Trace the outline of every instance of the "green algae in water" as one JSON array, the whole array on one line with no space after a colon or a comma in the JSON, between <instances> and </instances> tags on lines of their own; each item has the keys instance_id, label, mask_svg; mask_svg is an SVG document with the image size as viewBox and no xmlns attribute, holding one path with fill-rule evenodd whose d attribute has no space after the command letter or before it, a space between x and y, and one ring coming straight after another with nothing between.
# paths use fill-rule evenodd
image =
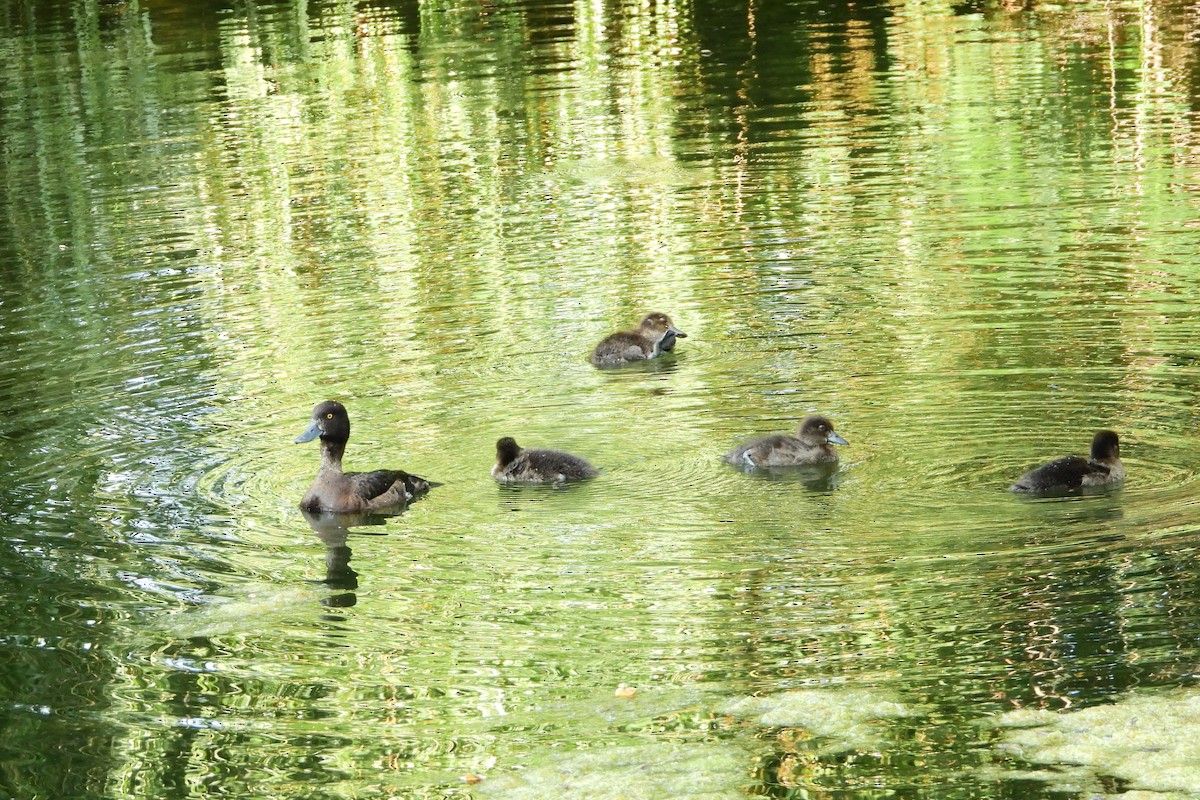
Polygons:
<instances>
[{"instance_id":1,"label":"green algae in water","mask_svg":"<svg viewBox=\"0 0 1200 800\"><path fill-rule=\"evenodd\" d=\"M851 750L873 750L884 740L882 723L886 720L912 716L914 712L904 704L875 692L859 689L813 689L790 691L764 697L749 697L730 702L721 711L732 715L755 718L762 725L774 727L799 727L826 741L817 751L829 753Z\"/></svg>"},{"instance_id":2,"label":"green algae in water","mask_svg":"<svg viewBox=\"0 0 1200 800\"><path fill-rule=\"evenodd\" d=\"M651 742L643 745L617 746L572 752L545 764L536 765L521 772L488 779L474 789L479 797L515 800L577 797L592 800L663 800L667 798L687 798L691 800L747 800L752 757L735 746L715 743L686 744Z\"/></svg>"},{"instance_id":3,"label":"green algae in water","mask_svg":"<svg viewBox=\"0 0 1200 800\"><path fill-rule=\"evenodd\" d=\"M1170 796L1200 797L1200 749L1195 745L1200 736L1200 691L1183 691L1164 695L1135 695L1116 703L1072 712L1016 711L1002 716L996 723L1004 732L1000 746L1002 751L1034 764L1085 767L1095 775L1121 779L1135 789L1157 797Z\"/></svg>"}]
</instances>

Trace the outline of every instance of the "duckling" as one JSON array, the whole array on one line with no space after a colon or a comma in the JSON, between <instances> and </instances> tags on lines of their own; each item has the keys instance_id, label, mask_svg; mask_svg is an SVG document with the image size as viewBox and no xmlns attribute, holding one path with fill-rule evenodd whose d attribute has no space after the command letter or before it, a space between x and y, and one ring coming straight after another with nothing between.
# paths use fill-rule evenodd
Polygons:
<instances>
[{"instance_id":1,"label":"duckling","mask_svg":"<svg viewBox=\"0 0 1200 800\"><path fill-rule=\"evenodd\" d=\"M772 434L749 441L735 448L721 458L724 462L740 466L759 467L772 467L826 464L831 465L838 463L839 457L832 444L845 445L850 444L834 431L833 424L826 417L815 415L803 419L797 435L781 434Z\"/></svg>"},{"instance_id":2,"label":"duckling","mask_svg":"<svg viewBox=\"0 0 1200 800\"><path fill-rule=\"evenodd\" d=\"M656 312L647 315L636 329L611 334L602 340L594 349L590 359L592 363L598 366L607 366L654 358L674 349L677 339L686 338L687 334L675 327L669 316L663 313Z\"/></svg>"},{"instance_id":3,"label":"duckling","mask_svg":"<svg viewBox=\"0 0 1200 800\"><path fill-rule=\"evenodd\" d=\"M523 449L510 437L502 437L496 444L497 460L491 471L492 478L505 483L550 483L593 478L599 475L599 471L582 458L561 451L549 449Z\"/></svg>"},{"instance_id":4,"label":"duckling","mask_svg":"<svg viewBox=\"0 0 1200 800\"><path fill-rule=\"evenodd\" d=\"M342 459L350 431L348 413L343 405L335 401L325 401L315 406L309 426L294 442L299 443L309 442L320 436L322 460L315 480L301 502L301 508L306 511L317 512L348 513L401 508L415 497L427 492L433 484L425 479L400 470L380 470L369 472L342 472Z\"/></svg>"},{"instance_id":5,"label":"duckling","mask_svg":"<svg viewBox=\"0 0 1200 800\"><path fill-rule=\"evenodd\" d=\"M1036 493L1068 493L1083 488L1109 485L1121 482L1125 476L1125 470L1120 459L1119 439L1116 433L1110 430L1101 430L1093 437L1089 459L1078 456L1066 456L1044 464L1028 472L1009 488L1013 492Z\"/></svg>"}]
</instances>

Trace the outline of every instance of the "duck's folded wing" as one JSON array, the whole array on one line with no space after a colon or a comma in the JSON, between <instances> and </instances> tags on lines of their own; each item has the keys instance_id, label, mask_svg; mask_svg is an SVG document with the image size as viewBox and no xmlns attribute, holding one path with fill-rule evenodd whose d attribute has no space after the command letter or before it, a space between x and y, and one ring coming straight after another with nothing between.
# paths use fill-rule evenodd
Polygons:
<instances>
[{"instance_id":1,"label":"duck's folded wing","mask_svg":"<svg viewBox=\"0 0 1200 800\"><path fill-rule=\"evenodd\" d=\"M355 494L365 500L369 501L383 496L399 482L404 488L405 497L401 497L399 492L394 493L398 502L404 502L419 493L428 489L428 483L422 479L401 470L378 470L373 472L346 473L345 477L349 480Z\"/></svg>"},{"instance_id":2,"label":"duck's folded wing","mask_svg":"<svg viewBox=\"0 0 1200 800\"><path fill-rule=\"evenodd\" d=\"M794 437L790 437L784 434L770 434L746 442L735 448L724 456L723 460L727 463L743 466L763 466L775 456L780 456L784 462L791 456L796 444Z\"/></svg>"},{"instance_id":3,"label":"duck's folded wing","mask_svg":"<svg viewBox=\"0 0 1200 800\"><path fill-rule=\"evenodd\" d=\"M593 362L614 362L624 360L640 360L646 358L649 348L647 340L639 334L632 332L618 332L608 336L597 345L593 352L592 358Z\"/></svg>"}]
</instances>

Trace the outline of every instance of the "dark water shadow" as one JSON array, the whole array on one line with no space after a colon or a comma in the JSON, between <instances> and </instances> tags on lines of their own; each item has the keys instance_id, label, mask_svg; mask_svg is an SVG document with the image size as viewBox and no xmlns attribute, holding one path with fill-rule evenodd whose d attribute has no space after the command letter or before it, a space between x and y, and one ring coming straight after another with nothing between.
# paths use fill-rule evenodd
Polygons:
<instances>
[{"instance_id":1,"label":"dark water shadow","mask_svg":"<svg viewBox=\"0 0 1200 800\"><path fill-rule=\"evenodd\" d=\"M652 374L669 373L675 372L678 367L679 356L671 352L655 358L612 364L591 364L594 368L601 372L612 375L648 373Z\"/></svg>"},{"instance_id":2,"label":"dark water shadow","mask_svg":"<svg viewBox=\"0 0 1200 800\"><path fill-rule=\"evenodd\" d=\"M760 480L800 483L809 491L827 492L835 489L842 474L837 464L804 465L773 467L761 467L739 464L728 464L729 469L739 472Z\"/></svg>"},{"instance_id":3,"label":"dark water shadow","mask_svg":"<svg viewBox=\"0 0 1200 800\"><path fill-rule=\"evenodd\" d=\"M1097 541L1124 540L1124 534L1112 528L1112 524L1126 518L1125 504L1121 500L1120 485L1044 493L1024 493L1010 492L1016 499L1018 505L1008 507L1018 512L1008 517L1010 522L1027 526L1035 541L1074 541L1078 530L1088 537L1095 536Z\"/></svg>"},{"instance_id":4,"label":"dark water shadow","mask_svg":"<svg viewBox=\"0 0 1200 800\"><path fill-rule=\"evenodd\" d=\"M1070 489L1061 488L1037 492L1019 491L1008 490L1016 497L1029 501L1111 496L1120 492L1123 483L1097 485Z\"/></svg>"},{"instance_id":5,"label":"dark water shadow","mask_svg":"<svg viewBox=\"0 0 1200 800\"><path fill-rule=\"evenodd\" d=\"M577 513L581 510L580 503L586 503L585 498L592 496L589 490L596 480L603 480L603 474L598 478L539 483L529 482L507 483L497 482L497 502L499 511L507 513L549 513L557 515Z\"/></svg>"}]
</instances>

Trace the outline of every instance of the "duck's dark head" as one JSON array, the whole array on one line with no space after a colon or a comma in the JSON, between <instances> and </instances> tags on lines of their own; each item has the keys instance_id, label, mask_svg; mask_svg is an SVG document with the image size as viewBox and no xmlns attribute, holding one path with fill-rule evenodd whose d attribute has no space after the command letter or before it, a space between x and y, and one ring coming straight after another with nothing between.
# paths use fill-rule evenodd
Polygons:
<instances>
[{"instance_id":1,"label":"duck's dark head","mask_svg":"<svg viewBox=\"0 0 1200 800\"><path fill-rule=\"evenodd\" d=\"M311 441L319 436L323 442L339 443L343 444L348 441L350 430L350 425L347 411L343 405L335 401L325 401L316 405L313 411L310 423L303 433L295 439L296 444Z\"/></svg>"},{"instance_id":2,"label":"duck's dark head","mask_svg":"<svg viewBox=\"0 0 1200 800\"><path fill-rule=\"evenodd\" d=\"M825 444L834 444L845 445L849 444L846 440L835 432L831 421L823 416L813 415L803 420L799 430L799 437L807 444L811 446L817 446Z\"/></svg>"},{"instance_id":3,"label":"duck's dark head","mask_svg":"<svg viewBox=\"0 0 1200 800\"><path fill-rule=\"evenodd\" d=\"M677 338L687 338L687 334L675 327L671 319L666 313L654 312L644 317L639 326L639 331L651 341L660 343L660 349L666 351L673 349Z\"/></svg>"},{"instance_id":4,"label":"duck's dark head","mask_svg":"<svg viewBox=\"0 0 1200 800\"><path fill-rule=\"evenodd\" d=\"M1090 455L1092 460L1102 461L1119 457L1120 453L1118 434L1110 430L1101 430L1095 434L1092 442Z\"/></svg>"},{"instance_id":5,"label":"duck's dark head","mask_svg":"<svg viewBox=\"0 0 1200 800\"><path fill-rule=\"evenodd\" d=\"M503 437L497 441L496 445L497 455L497 462L500 467L504 467L513 462L520 454L522 449L512 437Z\"/></svg>"}]
</instances>

